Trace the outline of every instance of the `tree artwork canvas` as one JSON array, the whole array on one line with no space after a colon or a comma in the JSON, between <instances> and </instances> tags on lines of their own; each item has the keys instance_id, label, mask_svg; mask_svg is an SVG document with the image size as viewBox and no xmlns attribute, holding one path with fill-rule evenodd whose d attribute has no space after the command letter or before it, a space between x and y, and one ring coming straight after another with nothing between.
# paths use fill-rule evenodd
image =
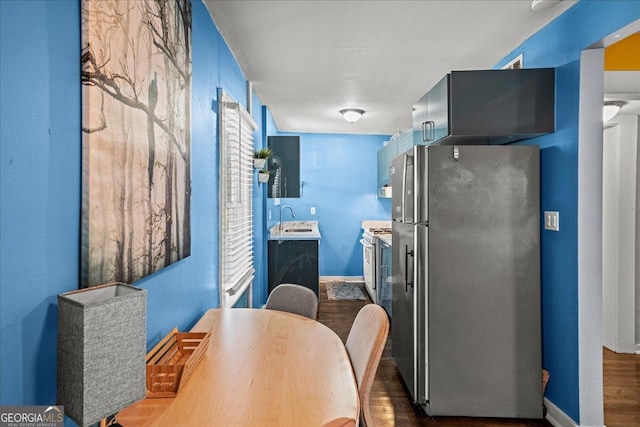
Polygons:
<instances>
[{"instance_id":1,"label":"tree artwork canvas","mask_svg":"<svg viewBox=\"0 0 640 427\"><path fill-rule=\"evenodd\" d=\"M81 67L82 97L82 140L83 160L81 286L85 287L111 282L131 283L190 255L191 230L190 223L190 163L191 69L191 0L82 0L82 44Z\"/></svg>"}]
</instances>

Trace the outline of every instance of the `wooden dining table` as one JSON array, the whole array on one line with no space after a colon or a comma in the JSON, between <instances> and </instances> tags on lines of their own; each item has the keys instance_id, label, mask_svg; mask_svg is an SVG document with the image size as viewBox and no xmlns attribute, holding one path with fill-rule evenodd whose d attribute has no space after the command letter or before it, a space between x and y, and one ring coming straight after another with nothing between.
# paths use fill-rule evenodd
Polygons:
<instances>
[{"instance_id":1,"label":"wooden dining table","mask_svg":"<svg viewBox=\"0 0 640 427\"><path fill-rule=\"evenodd\" d=\"M212 329L207 351L189 379L174 398L146 398L121 411L116 420L124 427L155 426L322 426L335 420L349 418L358 421L360 411L357 386L348 354L340 338L331 330L317 321L293 314L272 310L235 308L231 309L212 309L206 312L193 328L192 332L202 332Z\"/></svg>"}]
</instances>

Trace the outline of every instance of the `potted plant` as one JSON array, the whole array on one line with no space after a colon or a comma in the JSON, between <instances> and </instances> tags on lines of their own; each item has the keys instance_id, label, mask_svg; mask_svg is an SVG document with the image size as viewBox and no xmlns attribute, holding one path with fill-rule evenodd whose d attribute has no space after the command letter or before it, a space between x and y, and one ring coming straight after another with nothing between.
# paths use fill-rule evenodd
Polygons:
<instances>
[{"instance_id":1,"label":"potted plant","mask_svg":"<svg viewBox=\"0 0 640 427\"><path fill-rule=\"evenodd\" d=\"M259 150L254 151L254 168L259 169L264 168L264 167L266 163L266 159L271 156L272 152L271 148L267 147Z\"/></svg>"},{"instance_id":2,"label":"potted plant","mask_svg":"<svg viewBox=\"0 0 640 427\"><path fill-rule=\"evenodd\" d=\"M260 169L258 175L258 181L262 183L264 183L268 182L270 174L268 169Z\"/></svg>"}]
</instances>

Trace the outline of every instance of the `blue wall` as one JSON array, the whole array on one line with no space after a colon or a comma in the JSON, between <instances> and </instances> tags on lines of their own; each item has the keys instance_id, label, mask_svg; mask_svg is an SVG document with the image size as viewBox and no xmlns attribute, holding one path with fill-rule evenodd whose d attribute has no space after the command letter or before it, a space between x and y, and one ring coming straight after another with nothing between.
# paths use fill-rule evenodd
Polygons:
<instances>
[{"instance_id":1,"label":"blue wall","mask_svg":"<svg viewBox=\"0 0 640 427\"><path fill-rule=\"evenodd\" d=\"M603 1L583 0L577 4L522 44L495 67L499 68L519 54L524 53L524 68L557 67L556 84L556 132L527 142L541 145L541 210L561 211L562 217L561 232L542 231L542 273L543 355L543 365L551 374L546 396L575 421L580 422L579 393L578 320L578 240L577 236L578 166L578 125L580 58L581 51L626 25L640 18L640 1Z\"/></svg>"},{"instance_id":2,"label":"blue wall","mask_svg":"<svg viewBox=\"0 0 640 427\"><path fill-rule=\"evenodd\" d=\"M81 177L80 10L79 1L1 1L0 5L1 97L1 167L0 338L0 405L53 404L56 400L56 367L57 295L78 288L79 276ZM190 328L205 310L218 305L218 169L216 87L222 87L242 105L246 102L245 78L201 1L193 0L192 179L192 247L191 256L134 284L148 290L147 340L153 345L175 325L182 330ZM258 195L255 200L257 237L264 233L264 199ZM254 96L254 117L260 126L262 105ZM257 277L264 276L264 254L258 254ZM258 300L266 298L257 286L253 297ZM262 132L256 132L256 147L262 147Z\"/></svg>"},{"instance_id":3,"label":"blue wall","mask_svg":"<svg viewBox=\"0 0 640 427\"><path fill-rule=\"evenodd\" d=\"M81 164L79 58L80 54L79 1L12 1L0 0L0 111L1 115L0 202L0 405L55 403L57 308L56 295L77 288L79 277L80 205ZM542 209L563 211L563 227L560 233L542 232L543 329L543 363L552 373L546 396L575 420L579 420L577 240L577 180L579 51L640 17L640 2L583 0L524 43L496 67L524 51L525 67L557 67L557 132L530 142L541 145ZM201 1L193 0L192 199L192 256L136 283L148 290L148 341L153 344L173 326L188 329L205 309L218 305L218 199L216 103L216 87L223 87L241 104L246 100L244 77ZM300 219L319 219L322 233L320 274L325 275L361 275L360 220L390 218L390 201L375 199L376 153L386 136L301 134L301 177L305 184L302 199L282 199L282 204L292 204ZM254 196L256 227L256 284L253 295L255 304L265 301L265 228L276 221L279 208L263 198L264 186ZM254 96L252 115L261 128L256 134L256 147L265 146L265 136L278 132L268 112ZM317 207L317 216L309 215L310 206ZM272 221L267 221L266 211L272 210Z\"/></svg>"},{"instance_id":4,"label":"blue wall","mask_svg":"<svg viewBox=\"0 0 640 427\"><path fill-rule=\"evenodd\" d=\"M321 276L362 276L362 247L359 242L362 233L361 220L384 219L391 220L390 199L377 199L377 152L390 136L370 135L294 133L279 133L279 135L300 135L300 173L303 190L302 198L296 199L280 199L280 206L273 206L273 199L268 199L267 208L271 213L271 220L267 220L268 227L279 221L279 211L282 205L291 205L297 214L295 220L318 220L322 237L319 248L319 267ZM316 207L316 215L310 215L310 207ZM290 212L285 212L284 220L291 220Z\"/></svg>"},{"instance_id":5,"label":"blue wall","mask_svg":"<svg viewBox=\"0 0 640 427\"><path fill-rule=\"evenodd\" d=\"M0 3L0 72L1 150L0 233L1 237L0 270L1 373L0 388L2 404L43 403L55 401L56 366L57 294L77 287L79 275L80 161L79 9L76 3L22 2L4 2Z\"/></svg>"}]
</instances>

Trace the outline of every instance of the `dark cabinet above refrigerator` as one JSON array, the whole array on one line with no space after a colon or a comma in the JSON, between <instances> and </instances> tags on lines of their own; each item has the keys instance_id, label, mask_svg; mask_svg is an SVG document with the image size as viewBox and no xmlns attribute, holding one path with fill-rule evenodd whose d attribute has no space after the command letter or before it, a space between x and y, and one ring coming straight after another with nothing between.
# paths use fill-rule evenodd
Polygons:
<instances>
[{"instance_id":1,"label":"dark cabinet above refrigerator","mask_svg":"<svg viewBox=\"0 0 640 427\"><path fill-rule=\"evenodd\" d=\"M459 71L453 71L442 79L413 106L413 134L414 144L504 144L553 132L555 131L555 69L551 68L535 69Z\"/></svg>"}]
</instances>

